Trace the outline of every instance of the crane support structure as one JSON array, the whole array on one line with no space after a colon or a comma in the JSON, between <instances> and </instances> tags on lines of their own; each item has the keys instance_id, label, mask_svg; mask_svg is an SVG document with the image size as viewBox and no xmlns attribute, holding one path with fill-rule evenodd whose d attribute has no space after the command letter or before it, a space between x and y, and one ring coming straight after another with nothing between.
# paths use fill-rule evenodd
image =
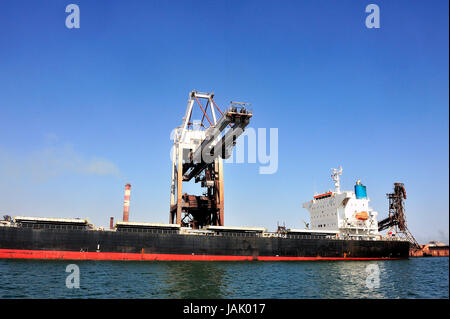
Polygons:
<instances>
[{"instance_id":1,"label":"crane support structure","mask_svg":"<svg viewBox=\"0 0 450 319\"><path fill-rule=\"evenodd\" d=\"M223 167L223 160L231 156L233 147L236 143L237 138L243 133L253 114L247 109L248 103L231 102L229 107L226 111L222 112L213 99L214 94L192 91L189 95L186 112L181 125L174 130L174 145L172 149L172 172L169 222L196 229L209 225L224 226ZM204 196L183 194L183 182L190 182L193 178L196 183L201 182L201 187L205 189ZM201 109L202 120L191 121L195 104ZM201 101L207 102L204 108Z\"/></svg>"},{"instance_id":2,"label":"crane support structure","mask_svg":"<svg viewBox=\"0 0 450 319\"><path fill-rule=\"evenodd\" d=\"M386 218L378 222L378 230L381 231L388 229L394 230L397 234L401 235L409 241L413 249L419 249L420 246L412 234L407 227L406 222L405 209L403 200L407 199L406 191L403 183L394 183L394 192L386 194L389 201L389 216Z\"/></svg>"}]
</instances>

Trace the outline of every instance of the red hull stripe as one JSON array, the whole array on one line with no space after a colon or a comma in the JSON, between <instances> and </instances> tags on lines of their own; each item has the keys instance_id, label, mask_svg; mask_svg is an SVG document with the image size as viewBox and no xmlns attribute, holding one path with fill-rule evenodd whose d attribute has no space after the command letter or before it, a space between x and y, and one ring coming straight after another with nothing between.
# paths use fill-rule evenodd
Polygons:
<instances>
[{"instance_id":1,"label":"red hull stripe","mask_svg":"<svg viewBox=\"0 0 450 319\"><path fill-rule=\"evenodd\" d=\"M333 193L331 192L327 193L326 193L314 196L313 198L318 198L324 196L330 195Z\"/></svg>"},{"instance_id":2,"label":"red hull stripe","mask_svg":"<svg viewBox=\"0 0 450 319\"><path fill-rule=\"evenodd\" d=\"M183 260L202 261L249 261L253 260L264 261L297 261L320 260L375 260L398 259L406 259L404 258L369 258L337 257L291 257L269 256L260 256L256 257L248 256L210 255L195 255L173 254L159 254L119 253L97 252L52 251L38 250L26 250L0 249L0 259L47 259L70 260L129 260L150 261L154 260L167 261L179 261Z\"/></svg>"}]
</instances>

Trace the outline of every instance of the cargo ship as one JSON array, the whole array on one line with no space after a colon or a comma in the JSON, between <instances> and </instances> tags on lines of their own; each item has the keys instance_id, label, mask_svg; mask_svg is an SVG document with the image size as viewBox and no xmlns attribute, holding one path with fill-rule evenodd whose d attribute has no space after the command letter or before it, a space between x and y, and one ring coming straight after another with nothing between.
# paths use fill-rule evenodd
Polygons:
<instances>
[{"instance_id":1,"label":"cargo ship","mask_svg":"<svg viewBox=\"0 0 450 319\"><path fill-rule=\"evenodd\" d=\"M0 258L95 260L215 260L219 261L234 260L259 260L264 261L287 260L354 260L397 259L408 258L410 242L396 238L384 238L378 233L376 212L370 208L365 187L358 181L355 186L355 191L344 191L336 190L317 195L303 205L310 213L310 227L303 229L287 229L281 226L277 231L269 232L266 228L248 227L231 227L210 225L201 229L195 229L177 224L167 224L118 221L112 229L97 228L84 219L49 218L17 216L0 224Z\"/></svg>"},{"instance_id":2,"label":"cargo ship","mask_svg":"<svg viewBox=\"0 0 450 319\"><path fill-rule=\"evenodd\" d=\"M340 191L340 177L343 168L333 170L334 190L315 195L302 206L310 212L310 223L303 230L280 227L273 233L262 227L233 227L224 225L223 168L222 160L229 157L238 137L242 134L252 115L246 103L232 102L227 110L222 112L213 99L214 94L193 91L189 93L188 105L182 124L174 132L174 146L172 150L172 177L170 197L169 223L129 222L130 184L126 185L122 220L114 223L111 217L109 229L98 228L85 219L16 216L0 222L0 258L13 259L117 260L133 260L140 261L157 260L266 261L399 259L408 258L410 243L397 237L383 238L378 231L377 213L370 207L366 187L357 180L353 191ZM202 195L182 194L183 184L192 180L200 184L206 190ZM203 115L201 122L191 122L194 101L198 103ZM207 128L202 122L206 118L211 125ZM201 98L207 100L204 108L201 102ZM221 116L216 116L214 106Z\"/></svg>"}]
</instances>

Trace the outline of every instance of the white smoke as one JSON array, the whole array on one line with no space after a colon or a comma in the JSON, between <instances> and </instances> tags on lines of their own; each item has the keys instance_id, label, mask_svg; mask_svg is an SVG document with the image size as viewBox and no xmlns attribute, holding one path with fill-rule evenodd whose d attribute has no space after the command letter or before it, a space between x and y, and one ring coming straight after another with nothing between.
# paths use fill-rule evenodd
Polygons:
<instances>
[{"instance_id":1,"label":"white smoke","mask_svg":"<svg viewBox=\"0 0 450 319\"><path fill-rule=\"evenodd\" d=\"M43 182L69 174L80 174L105 176L110 175L115 176L119 176L120 172L117 166L111 161L107 159L95 156L84 156L76 151L71 144L67 143L61 145L57 145L47 146L41 149L24 154L14 154L5 150L0 147L0 177L5 180L23 178L30 178L35 182Z\"/></svg>"}]
</instances>

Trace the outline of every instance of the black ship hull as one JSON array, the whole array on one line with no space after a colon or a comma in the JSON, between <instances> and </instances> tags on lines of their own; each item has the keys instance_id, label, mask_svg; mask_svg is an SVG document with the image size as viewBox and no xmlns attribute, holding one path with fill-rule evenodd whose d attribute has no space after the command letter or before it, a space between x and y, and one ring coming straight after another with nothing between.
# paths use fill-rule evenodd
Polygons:
<instances>
[{"instance_id":1,"label":"black ship hull","mask_svg":"<svg viewBox=\"0 0 450 319\"><path fill-rule=\"evenodd\" d=\"M36 229L16 227L0 227L0 258L57 259L80 260L353 260L376 259L403 259L409 257L409 243L404 241L382 240L354 240L315 238L311 236L264 237L260 236L217 236L182 234L168 231L157 233L80 230Z\"/></svg>"}]
</instances>

